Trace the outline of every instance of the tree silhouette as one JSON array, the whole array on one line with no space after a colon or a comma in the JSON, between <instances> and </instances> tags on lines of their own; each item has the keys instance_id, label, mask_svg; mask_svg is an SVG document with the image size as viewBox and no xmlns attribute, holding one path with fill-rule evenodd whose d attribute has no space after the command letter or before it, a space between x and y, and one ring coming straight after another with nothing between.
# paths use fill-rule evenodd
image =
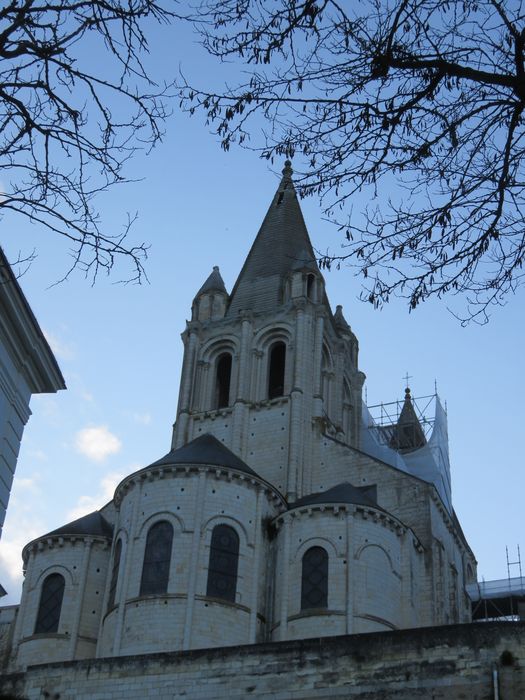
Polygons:
<instances>
[{"instance_id":1,"label":"tree silhouette","mask_svg":"<svg viewBox=\"0 0 525 700\"><path fill-rule=\"evenodd\" d=\"M168 22L175 16L155 0L9 0L0 11L0 212L15 211L67 239L71 243L72 263L65 277L77 266L94 280L101 271L109 272L118 259L128 260L131 267L127 280L140 281L144 274L143 262L147 254L146 244L129 245L126 238L131 222L130 218L119 233L109 232L102 227L93 201L95 196L114 184L124 182L123 166L138 148L153 147L161 136L161 125L166 116L166 86L157 86L144 67L143 58L149 47L143 28L147 21Z\"/></svg>"},{"instance_id":2,"label":"tree silhouette","mask_svg":"<svg viewBox=\"0 0 525 700\"><path fill-rule=\"evenodd\" d=\"M497 0L368 0L343 4L330 0L211 0L201 5L194 19L206 50L223 60L240 59L248 76L242 84L216 91L184 81L179 85L182 105L187 111L203 110L227 150L233 142L258 150L264 158L295 157L304 167L297 180L302 195L322 195L328 215L340 226L346 241L341 255L320 255L321 264L327 267L345 261L359 267L365 278L366 299L378 306L395 294L407 297L411 309L432 296L461 293L466 301L466 319L486 320L489 305L501 302L522 283L525 246L524 201L525 14L522 2L504 3ZM349 215L350 204L366 199L363 216ZM260 139L257 130L257 115L262 115L268 125Z\"/></svg>"}]
</instances>

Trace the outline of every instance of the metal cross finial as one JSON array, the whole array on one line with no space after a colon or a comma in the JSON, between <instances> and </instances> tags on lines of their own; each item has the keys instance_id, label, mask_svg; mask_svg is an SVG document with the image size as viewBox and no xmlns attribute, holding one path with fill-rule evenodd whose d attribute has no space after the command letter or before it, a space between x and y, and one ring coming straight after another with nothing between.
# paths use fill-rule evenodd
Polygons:
<instances>
[{"instance_id":1,"label":"metal cross finial","mask_svg":"<svg viewBox=\"0 0 525 700\"><path fill-rule=\"evenodd\" d=\"M414 378L407 373L409 372L407 372L404 378L406 383L406 389L410 388L409 387L409 379Z\"/></svg>"}]
</instances>

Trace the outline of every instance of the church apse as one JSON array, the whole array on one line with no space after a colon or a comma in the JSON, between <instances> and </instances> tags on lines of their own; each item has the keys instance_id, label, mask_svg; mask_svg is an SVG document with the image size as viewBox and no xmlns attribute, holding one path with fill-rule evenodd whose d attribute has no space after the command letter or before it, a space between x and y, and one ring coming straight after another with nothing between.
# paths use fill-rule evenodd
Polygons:
<instances>
[{"instance_id":1,"label":"church apse","mask_svg":"<svg viewBox=\"0 0 525 700\"><path fill-rule=\"evenodd\" d=\"M24 550L26 580L13 636L11 667L19 670L37 662L113 657L401 629L470 620L470 608L464 590L466 576L475 577L476 562L453 512L448 461L446 415L437 401L432 435L421 425L410 391L396 419L387 425L375 423L361 400L365 375L359 370L359 343L339 305L332 311L293 185L291 164L287 161L279 186L232 290L228 290L216 265L195 296L183 336L184 355L171 449L162 458L127 476L118 486L111 502L99 511L29 543ZM47 609L39 601L55 600L48 628L42 621Z\"/></svg>"}]
</instances>

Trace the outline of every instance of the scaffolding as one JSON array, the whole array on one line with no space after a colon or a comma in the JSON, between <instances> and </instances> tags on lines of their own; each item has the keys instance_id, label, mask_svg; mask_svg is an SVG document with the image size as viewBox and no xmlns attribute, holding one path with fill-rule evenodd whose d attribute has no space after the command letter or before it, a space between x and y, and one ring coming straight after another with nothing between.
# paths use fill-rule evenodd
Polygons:
<instances>
[{"instance_id":1,"label":"scaffolding","mask_svg":"<svg viewBox=\"0 0 525 700\"><path fill-rule=\"evenodd\" d=\"M509 560L509 549L506 545L507 579L483 581L467 585L466 589L472 604L472 619L476 621L492 621L496 620L513 621L525 621L525 582L522 570L520 549L518 544L516 561ZM516 572L516 576L511 575Z\"/></svg>"},{"instance_id":2,"label":"scaffolding","mask_svg":"<svg viewBox=\"0 0 525 700\"><path fill-rule=\"evenodd\" d=\"M391 446L395 441L396 432L400 416L406 399L395 400L395 401L368 406L369 417L368 428L373 431L380 443L386 445ZM437 393L432 395L424 396L415 398L411 397L413 407L426 440L428 441L433 429L435 420L435 403L437 399Z\"/></svg>"}]
</instances>

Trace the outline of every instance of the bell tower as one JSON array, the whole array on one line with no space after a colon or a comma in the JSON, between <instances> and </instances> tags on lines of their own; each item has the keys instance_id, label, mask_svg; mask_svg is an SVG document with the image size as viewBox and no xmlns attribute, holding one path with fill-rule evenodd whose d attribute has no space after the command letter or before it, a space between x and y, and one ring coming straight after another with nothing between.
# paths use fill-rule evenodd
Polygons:
<instances>
[{"instance_id":1,"label":"bell tower","mask_svg":"<svg viewBox=\"0 0 525 700\"><path fill-rule=\"evenodd\" d=\"M326 295L324 282L306 228L293 182L291 163L286 161L281 181L232 291L228 294L218 268L214 269L194 298L191 317L182 336L185 349L176 422L173 435L173 447L177 448L202 434L211 433L292 501L311 491L312 468L318 458L320 441L325 433L357 448L360 443L361 392L364 376L358 369L358 343L339 306L333 315Z\"/></svg>"}]
</instances>

